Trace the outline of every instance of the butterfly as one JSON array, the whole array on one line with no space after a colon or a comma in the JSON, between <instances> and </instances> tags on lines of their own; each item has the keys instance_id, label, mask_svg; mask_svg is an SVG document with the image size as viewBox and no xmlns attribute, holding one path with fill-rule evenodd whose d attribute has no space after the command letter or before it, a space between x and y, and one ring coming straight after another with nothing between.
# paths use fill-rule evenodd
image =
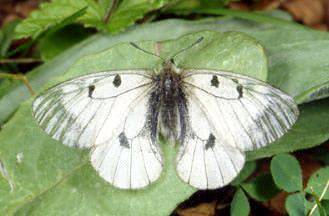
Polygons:
<instances>
[{"instance_id":1,"label":"butterfly","mask_svg":"<svg viewBox=\"0 0 329 216\"><path fill-rule=\"evenodd\" d=\"M198 189L213 189L228 185L238 174L245 164L245 152L263 147L279 138L289 130L298 118L298 108L292 97L266 83L244 75L218 70L177 68L173 59L176 55L199 44L204 38L200 38L194 43L177 53L167 60L163 59L161 71L134 69L97 72L67 80L54 86L40 94L33 102L33 115L42 129L53 138L70 147L87 148L91 149L90 157L91 163L101 177L114 186L123 189L137 189L145 187L160 177L164 163L159 141L161 135L167 139L169 144L178 145L176 161L177 174L185 182ZM162 59L160 56L141 48L136 43L130 43L133 47Z\"/></svg>"}]
</instances>

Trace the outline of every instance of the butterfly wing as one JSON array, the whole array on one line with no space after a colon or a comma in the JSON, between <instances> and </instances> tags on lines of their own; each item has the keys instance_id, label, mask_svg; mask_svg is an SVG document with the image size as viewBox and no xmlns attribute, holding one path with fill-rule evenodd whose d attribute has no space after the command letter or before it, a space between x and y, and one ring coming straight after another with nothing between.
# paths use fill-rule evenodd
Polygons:
<instances>
[{"instance_id":1,"label":"butterfly wing","mask_svg":"<svg viewBox=\"0 0 329 216\"><path fill-rule=\"evenodd\" d=\"M156 180L160 175L162 168L161 152L154 138L156 134L150 130L150 123L148 119L148 106L149 92L153 85L151 77L143 70L101 72L79 77L62 83L48 90L43 94L36 98L33 104L33 113L41 128L53 138L67 145L82 148L92 148L91 157L92 164L103 178L118 188L141 188Z\"/></svg>"},{"instance_id":2,"label":"butterfly wing","mask_svg":"<svg viewBox=\"0 0 329 216\"><path fill-rule=\"evenodd\" d=\"M184 88L188 96L187 107L189 115L187 120L189 127L186 134L185 139L177 157L177 167L178 173L183 180L196 187L202 189L217 188L228 184L239 172L242 168L244 163L244 151L253 150L265 146L281 137L296 122L298 115L298 111L297 106L291 97L279 90L265 83L249 77L232 73L204 70L192 70L187 72L184 77Z\"/></svg>"}]
</instances>

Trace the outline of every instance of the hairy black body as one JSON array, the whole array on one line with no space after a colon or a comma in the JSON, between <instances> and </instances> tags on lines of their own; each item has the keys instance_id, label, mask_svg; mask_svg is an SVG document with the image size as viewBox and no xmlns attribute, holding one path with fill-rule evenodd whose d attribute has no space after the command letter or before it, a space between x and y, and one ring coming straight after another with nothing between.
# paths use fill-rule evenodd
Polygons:
<instances>
[{"instance_id":1,"label":"hairy black body","mask_svg":"<svg viewBox=\"0 0 329 216\"><path fill-rule=\"evenodd\" d=\"M164 62L163 67L159 74L158 74L153 77L155 84L155 86L151 93L149 101L149 115L148 120L151 131L152 142L156 142L158 132L159 134L158 128L160 128L160 133L167 138L172 142L179 141L179 143L183 143L186 131L187 111L187 103L182 83L182 75L176 72L173 60L169 60L171 61Z\"/></svg>"}]
</instances>

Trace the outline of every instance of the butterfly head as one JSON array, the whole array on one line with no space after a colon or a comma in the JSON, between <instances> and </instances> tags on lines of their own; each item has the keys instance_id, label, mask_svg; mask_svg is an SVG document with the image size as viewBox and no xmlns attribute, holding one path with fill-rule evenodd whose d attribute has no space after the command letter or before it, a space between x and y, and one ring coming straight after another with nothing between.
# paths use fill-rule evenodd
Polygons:
<instances>
[{"instance_id":1,"label":"butterfly head","mask_svg":"<svg viewBox=\"0 0 329 216\"><path fill-rule=\"evenodd\" d=\"M200 38L190 45L182 49L175 53L168 59L167 60L162 57L159 55L152 52L146 50L140 47L135 43L134 42L130 42L131 45L135 48L147 54L155 56L159 58L163 61L162 66L164 69L165 70L170 70L175 71L175 69L177 69L174 59L176 56L185 51L193 47L199 43L205 38L201 37Z\"/></svg>"},{"instance_id":2,"label":"butterfly head","mask_svg":"<svg viewBox=\"0 0 329 216\"><path fill-rule=\"evenodd\" d=\"M170 58L170 59L163 61L162 65L163 71L169 71L176 72L177 70L177 68L175 62L173 58Z\"/></svg>"}]
</instances>

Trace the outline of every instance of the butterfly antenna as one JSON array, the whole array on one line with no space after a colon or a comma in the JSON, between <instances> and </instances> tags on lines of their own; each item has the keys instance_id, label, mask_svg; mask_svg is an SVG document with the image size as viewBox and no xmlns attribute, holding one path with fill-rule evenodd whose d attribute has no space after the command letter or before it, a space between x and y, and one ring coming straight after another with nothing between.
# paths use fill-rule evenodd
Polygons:
<instances>
[{"instance_id":1,"label":"butterfly antenna","mask_svg":"<svg viewBox=\"0 0 329 216\"><path fill-rule=\"evenodd\" d=\"M165 60L165 59L158 55L149 51L145 50L140 47L135 43L134 42L130 42L131 45L135 48L143 52L157 57L163 60L164 62Z\"/></svg>"},{"instance_id":2,"label":"butterfly antenna","mask_svg":"<svg viewBox=\"0 0 329 216\"><path fill-rule=\"evenodd\" d=\"M201 42L204 38L205 37L201 37L192 44L185 48L184 48L176 53L171 57L173 59L178 55L183 52L191 48Z\"/></svg>"}]
</instances>

